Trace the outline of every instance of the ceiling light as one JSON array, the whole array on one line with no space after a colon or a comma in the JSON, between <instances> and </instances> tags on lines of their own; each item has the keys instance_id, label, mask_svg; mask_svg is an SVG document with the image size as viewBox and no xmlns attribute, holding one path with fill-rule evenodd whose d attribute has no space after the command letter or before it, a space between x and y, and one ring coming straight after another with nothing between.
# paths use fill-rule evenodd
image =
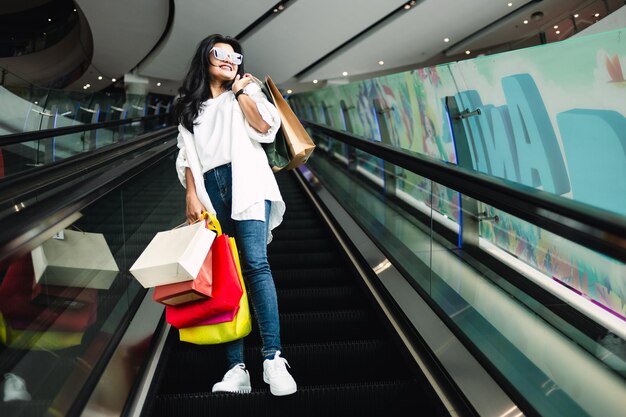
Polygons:
<instances>
[{"instance_id":1,"label":"ceiling light","mask_svg":"<svg viewBox=\"0 0 626 417\"><path fill-rule=\"evenodd\" d=\"M574 18L578 18L579 16L579 14L574 14Z\"/></svg>"},{"instance_id":2,"label":"ceiling light","mask_svg":"<svg viewBox=\"0 0 626 417\"><path fill-rule=\"evenodd\" d=\"M292 94L293 91L290 89L288 89L287 92L287 94Z\"/></svg>"},{"instance_id":3,"label":"ceiling light","mask_svg":"<svg viewBox=\"0 0 626 417\"><path fill-rule=\"evenodd\" d=\"M404 7L405 10L409 10L411 7L411 5L407 4L405 4Z\"/></svg>"},{"instance_id":4,"label":"ceiling light","mask_svg":"<svg viewBox=\"0 0 626 417\"><path fill-rule=\"evenodd\" d=\"M349 73L345 71L341 74L344 76L347 76L348 74Z\"/></svg>"},{"instance_id":5,"label":"ceiling light","mask_svg":"<svg viewBox=\"0 0 626 417\"><path fill-rule=\"evenodd\" d=\"M98 80L102 80L104 78L102 76L98 76Z\"/></svg>"},{"instance_id":6,"label":"ceiling light","mask_svg":"<svg viewBox=\"0 0 626 417\"><path fill-rule=\"evenodd\" d=\"M78 10L74 9L72 10L75 12Z\"/></svg>"},{"instance_id":7,"label":"ceiling light","mask_svg":"<svg viewBox=\"0 0 626 417\"><path fill-rule=\"evenodd\" d=\"M596 18L600 16L600 14L599 13L595 13L594 15Z\"/></svg>"},{"instance_id":8,"label":"ceiling light","mask_svg":"<svg viewBox=\"0 0 626 417\"><path fill-rule=\"evenodd\" d=\"M449 38L444 38L444 42L448 43L450 40Z\"/></svg>"},{"instance_id":9,"label":"ceiling light","mask_svg":"<svg viewBox=\"0 0 626 417\"><path fill-rule=\"evenodd\" d=\"M83 89L87 89L88 87L87 86L83 86Z\"/></svg>"},{"instance_id":10,"label":"ceiling light","mask_svg":"<svg viewBox=\"0 0 626 417\"><path fill-rule=\"evenodd\" d=\"M280 11L284 10L285 6L282 4L281 4L277 7Z\"/></svg>"},{"instance_id":11,"label":"ceiling light","mask_svg":"<svg viewBox=\"0 0 626 417\"><path fill-rule=\"evenodd\" d=\"M468 55L472 52L469 50L467 50L465 51L466 55Z\"/></svg>"},{"instance_id":12,"label":"ceiling light","mask_svg":"<svg viewBox=\"0 0 626 417\"><path fill-rule=\"evenodd\" d=\"M314 84L317 84L318 82L317 78L316 80L315 78L313 81Z\"/></svg>"},{"instance_id":13,"label":"ceiling light","mask_svg":"<svg viewBox=\"0 0 626 417\"><path fill-rule=\"evenodd\" d=\"M117 80L114 78L112 78L112 82L116 82Z\"/></svg>"},{"instance_id":14,"label":"ceiling light","mask_svg":"<svg viewBox=\"0 0 626 417\"><path fill-rule=\"evenodd\" d=\"M48 18L48 22L51 22L53 20L50 18Z\"/></svg>"},{"instance_id":15,"label":"ceiling light","mask_svg":"<svg viewBox=\"0 0 626 417\"><path fill-rule=\"evenodd\" d=\"M510 7L513 5L510 1L508 4L509 8Z\"/></svg>"},{"instance_id":16,"label":"ceiling light","mask_svg":"<svg viewBox=\"0 0 626 417\"><path fill-rule=\"evenodd\" d=\"M159 82L158 81L156 85L158 86L161 86L161 83Z\"/></svg>"},{"instance_id":17,"label":"ceiling light","mask_svg":"<svg viewBox=\"0 0 626 417\"><path fill-rule=\"evenodd\" d=\"M90 87L91 86L88 82L88 84L86 84L86 87Z\"/></svg>"},{"instance_id":18,"label":"ceiling light","mask_svg":"<svg viewBox=\"0 0 626 417\"><path fill-rule=\"evenodd\" d=\"M383 64L384 66L384 62L385 61L382 60L378 61L378 64L382 66Z\"/></svg>"},{"instance_id":19,"label":"ceiling light","mask_svg":"<svg viewBox=\"0 0 626 417\"><path fill-rule=\"evenodd\" d=\"M277 13L279 11L276 7L274 10L273 8L273 13Z\"/></svg>"},{"instance_id":20,"label":"ceiling light","mask_svg":"<svg viewBox=\"0 0 626 417\"><path fill-rule=\"evenodd\" d=\"M36 101L33 103L37 105L38 103L38 101Z\"/></svg>"},{"instance_id":21,"label":"ceiling light","mask_svg":"<svg viewBox=\"0 0 626 417\"><path fill-rule=\"evenodd\" d=\"M558 29L555 33L557 34L557 35L561 33Z\"/></svg>"},{"instance_id":22,"label":"ceiling light","mask_svg":"<svg viewBox=\"0 0 626 417\"><path fill-rule=\"evenodd\" d=\"M560 26L556 25L555 24L554 29L558 29L558 27Z\"/></svg>"},{"instance_id":23,"label":"ceiling light","mask_svg":"<svg viewBox=\"0 0 626 417\"><path fill-rule=\"evenodd\" d=\"M524 20L523 22L524 24L528 24L530 22L528 20Z\"/></svg>"}]
</instances>

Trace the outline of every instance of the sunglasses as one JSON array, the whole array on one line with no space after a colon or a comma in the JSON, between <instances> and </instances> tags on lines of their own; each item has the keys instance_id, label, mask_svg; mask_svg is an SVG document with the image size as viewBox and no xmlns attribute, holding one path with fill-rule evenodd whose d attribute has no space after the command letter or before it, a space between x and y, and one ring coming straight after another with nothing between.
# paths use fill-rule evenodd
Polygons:
<instances>
[{"instance_id":1,"label":"sunglasses","mask_svg":"<svg viewBox=\"0 0 626 417\"><path fill-rule=\"evenodd\" d=\"M228 58L234 65L240 65L243 60L243 55L235 52L228 52L221 48L213 47L210 52L212 52L215 58L221 61L226 61Z\"/></svg>"}]
</instances>

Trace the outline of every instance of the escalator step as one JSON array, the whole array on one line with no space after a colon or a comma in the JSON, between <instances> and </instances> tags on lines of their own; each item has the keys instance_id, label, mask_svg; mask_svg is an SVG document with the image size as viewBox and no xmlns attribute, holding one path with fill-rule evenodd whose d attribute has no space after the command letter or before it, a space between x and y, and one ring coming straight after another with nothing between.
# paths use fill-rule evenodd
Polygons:
<instances>
[{"instance_id":1,"label":"escalator step","mask_svg":"<svg viewBox=\"0 0 626 417\"><path fill-rule=\"evenodd\" d=\"M304 270L298 269L288 269L272 270L274 281L277 288L296 288L318 286L318 287L342 285L352 280L352 274L342 267L322 267L318 268Z\"/></svg>"},{"instance_id":2,"label":"escalator step","mask_svg":"<svg viewBox=\"0 0 626 417\"><path fill-rule=\"evenodd\" d=\"M283 345L281 353L288 361L294 377L300 385L320 385L331 381L335 384L401 379L410 379L410 374L407 369L398 365L398 356L393 347L383 340L373 339L320 344ZM169 371L166 375L160 393L165 394L205 391L222 378L227 366L223 346L200 346L179 342L180 346L170 360ZM246 365L250 374L253 387L262 387L262 354L259 346L250 346L246 345L245 351ZM182 372L186 369L193 370L193 374Z\"/></svg>"},{"instance_id":3,"label":"escalator step","mask_svg":"<svg viewBox=\"0 0 626 417\"><path fill-rule=\"evenodd\" d=\"M354 309L364 306L365 300L362 296L361 292L355 287L351 286L343 286L339 287L322 287L287 289L278 289L277 291L279 308L281 312L295 312L348 309Z\"/></svg>"},{"instance_id":4,"label":"escalator step","mask_svg":"<svg viewBox=\"0 0 626 417\"><path fill-rule=\"evenodd\" d=\"M154 416L167 416L188 417L206 415L208 409L211 415L227 415L264 417L295 416L301 417L336 416L386 416L395 414L417 416L432 416L436 414L416 389L416 383L411 380L390 381L314 386L299 386L297 393L286 397L273 397L267 388L254 388L251 394L241 395L225 393L202 393L158 396L153 406Z\"/></svg>"}]
</instances>

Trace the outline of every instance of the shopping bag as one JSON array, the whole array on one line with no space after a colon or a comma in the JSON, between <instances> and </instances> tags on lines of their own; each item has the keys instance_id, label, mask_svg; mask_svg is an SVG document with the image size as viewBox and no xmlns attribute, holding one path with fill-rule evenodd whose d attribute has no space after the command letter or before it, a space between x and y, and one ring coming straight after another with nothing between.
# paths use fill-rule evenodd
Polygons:
<instances>
[{"instance_id":1,"label":"shopping bag","mask_svg":"<svg viewBox=\"0 0 626 417\"><path fill-rule=\"evenodd\" d=\"M193 224L157 233L129 270L142 286L146 288L192 280L197 277L215 237L215 232L206 228L206 222L202 221Z\"/></svg>"},{"instance_id":2,"label":"shopping bag","mask_svg":"<svg viewBox=\"0 0 626 417\"><path fill-rule=\"evenodd\" d=\"M118 267L103 235L96 233L89 233L66 229L36 248L31 252L36 282L47 285L54 285L68 287L109 289L119 271Z\"/></svg>"},{"instance_id":3,"label":"shopping bag","mask_svg":"<svg viewBox=\"0 0 626 417\"><path fill-rule=\"evenodd\" d=\"M264 148L268 157L270 164L275 172L281 169L293 169L305 163L312 153L316 146L307 132L304 128L287 102L282 96L270 77L266 75L265 82L265 86L270 93L269 97L273 102L277 109L281 119L281 137L277 136L278 142L273 146L265 144ZM285 154L283 139L289 154ZM284 165L284 161L283 157L289 160L288 164ZM274 158L274 162L269 160Z\"/></svg>"},{"instance_id":4,"label":"shopping bag","mask_svg":"<svg viewBox=\"0 0 626 417\"><path fill-rule=\"evenodd\" d=\"M197 277L193 280L158 286L154 287L153 299L158 302L167 305L180 305L199 300L210 298L212 294L212 253L210 249L198 273Z\"/></svg>"},{"instance_id":5,"label":"shopping bag","mask_svg":"<svg viewBox=\"0 0 626 417\"><path fill-rule=\"evenodd\" d=\"M241 272L241 268L239 258L234 239L231 237L231 246L236 264L240 282L243 289L243 294L241 298L238 311L231 321L216 324L202 325L183 328L179 329L179 339L186 342L203 345L224 343L245 337L251 332L252 326L247 294Z\"/></svg>"},{"instance_id":6,"label":"shopping bag","mask_svg":"<svg viewBox=\"0 0 626 417\"><path fill-rule=\"evenodd\" d=\"M233 310L239 305L243 292L237 271L236 263L231 248L229 237L222 233L220 225L215 216L206 214L210 219L209 227L214 227L217 234L211 247L212 259L212 273L213 279L212 298L182 305L166 305L166 322L177 328L181 328L195 325L216 315Z\"/></svg>"}]
</instances>

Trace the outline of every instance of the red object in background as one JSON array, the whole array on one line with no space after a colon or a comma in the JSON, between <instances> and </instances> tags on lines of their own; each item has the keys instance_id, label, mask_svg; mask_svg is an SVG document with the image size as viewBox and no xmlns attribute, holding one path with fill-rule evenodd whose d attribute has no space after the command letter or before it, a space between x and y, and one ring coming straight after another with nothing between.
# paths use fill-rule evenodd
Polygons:
<instances>
[{"instance_id":1,"label":"red object in background","mask_svg":"<svg viewBox=\"0 0 626 417\"><path fill-rule=\"evenodd\" d=\"M35 281L31 255L30 253L22 257L15 259L10 263L0 286L0 311L8 323L15 329L67 331L76 332L82 332L95 322L97 313L98 297L97 289L89 289L38 285Z\"/></svg>"}]
</instances>

